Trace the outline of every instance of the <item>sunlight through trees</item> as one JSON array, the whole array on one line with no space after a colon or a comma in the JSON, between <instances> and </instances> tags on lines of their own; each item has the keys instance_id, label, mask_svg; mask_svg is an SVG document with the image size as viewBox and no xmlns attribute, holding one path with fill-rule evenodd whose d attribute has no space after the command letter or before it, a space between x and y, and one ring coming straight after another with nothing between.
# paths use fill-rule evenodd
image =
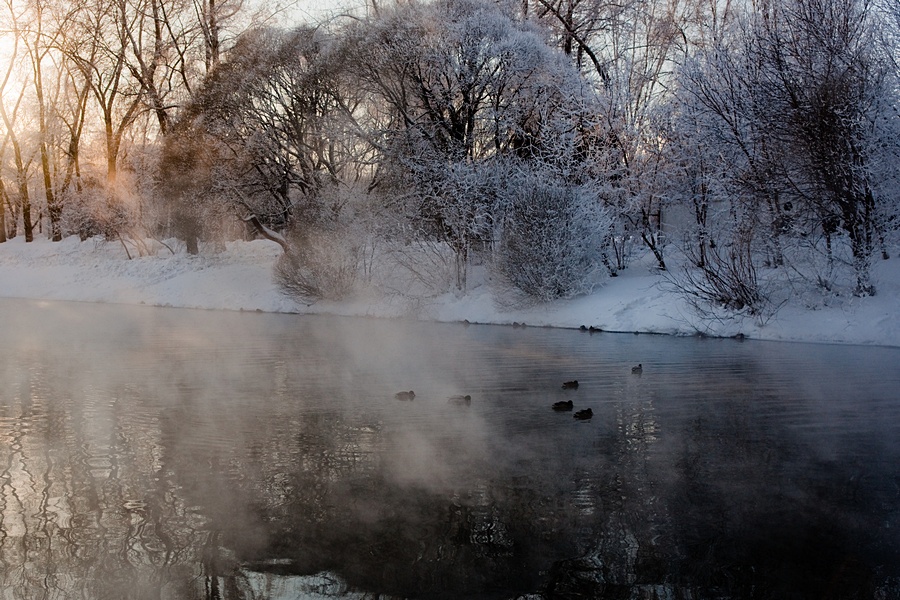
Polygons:
<instances>
[{"instance_id":1,"label":"sunlight through trees","mask_svg":"<svg viewBox=\"0 0 900 600\"><path fill-rule=\"evenodd\" d=\"M802 286L822 294L875 294L870 266L897 242L898 193L897 9L867 0L731 2L630 0L613 5L592 0L438 0L423 3L373 2L293 26L279 22L282 6L253 7L239 0L4 0L0 22L0 240L99 236L141 253L141 240L177 238L189 253L218 248L228 239L261 235L281 242L286 252L279 278L306 301L350 295L358 284L404 287L409 294L426 296L491 282L505 303L545 301L584 293L627 267L637 247L652 254L657 269L700 306L765 316L778 308L786 290Z\"/></svg>"}]
</instances>

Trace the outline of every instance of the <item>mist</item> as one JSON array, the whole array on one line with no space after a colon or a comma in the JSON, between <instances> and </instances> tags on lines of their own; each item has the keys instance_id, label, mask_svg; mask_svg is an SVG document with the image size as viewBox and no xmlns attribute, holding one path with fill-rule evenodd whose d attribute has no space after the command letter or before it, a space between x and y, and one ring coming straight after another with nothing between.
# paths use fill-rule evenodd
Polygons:
<instances>
[{"instance_id":1,"label":"mist","mask_svg":"<svg viewBox=\"0 0 900 600\"><path fill-rule=\"evenodd\" d=\"M251 580L292 589L326 578L337 597L372 591L399 596L511 598L527 592L555 598L571 589L589 593L664 585L674 591L719 589L737 599L761 585L775 593L819 594L823 582L841 572L840 589L886 590L897 572L895 481L900 450L894 397L897 349L780 344L622 335L589 336L566 330L517 329L401 321L5 300L2 308L21 316L8 329L1 370L3 447L1 556L24 569L3 571L4 587L39 591L46 570L68 574L59 584L68 597L148 597L161 592L199 598L210 585L229 590L227 598L249 597ZM561 398L595 411L584 423L549 407ZM52 540L51 552L20 562L37 540ZM643 374L631 374L632 356L642 357ZM470 405L448 402L456 394L470 394ZM563 390L560 382L578 378L578 390ZM414 400L397 400L396 392L415 390ZM724 568L732 579L727 585L713 576ZM813 564L805 558L813 546L822 559ZM840 571L852 552L854 569Z\"/></svg>"}]
</instances>

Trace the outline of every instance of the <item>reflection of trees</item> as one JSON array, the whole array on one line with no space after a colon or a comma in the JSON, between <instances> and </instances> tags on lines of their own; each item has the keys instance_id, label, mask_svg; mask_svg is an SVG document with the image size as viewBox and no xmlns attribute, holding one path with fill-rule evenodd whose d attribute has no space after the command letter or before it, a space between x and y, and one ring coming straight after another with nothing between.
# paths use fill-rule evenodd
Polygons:
<instances>
[{"instance_id":1,"label":"reflection of trees","mask_svg":"<svg viewBox=\"0 0 900 600\"><path fill-rule=\"evenodd\" d=\"M840 447L827 447L824 459L811 440L770 419L760 418L743 401L789 406L784 399L750 391L751 382L738 377L718 389L733 383L736 400L716 398L702 403L700 417L680 425L670 415L665 422L672 431L658 431L651 401L617 404L615 424L607 427L596 443L600 456L614 457L605 467L585 470L581 488L602 506L603 515L587 546L575 557L553 563L542 595L546 598L698 598L856 598L893 597L900 589L900 579L884 577L900 568L891 526L900 514L897 478L880 466L842 460ZM860 440L847 436L848 447L859 447ZM663 449L656 445L670 434Z\"/></svg>"},{"instance_id":2,"label":"reflection of trees","mask_svg":"<svg viewBox=\"0 0 900 600\"><path fill-rule=\"evenodd\" d=\"M805 465L802 445L776 441L792 438L736 411L699 418L688 427L675 458L658 448L660 430L652 399L618 404L613 419L592 424L597 432L583 452L573 449L567 463L544 455L533 469L511 468L510 457L524 454L524 448L509 448L509 457L467 455L464 443L450 436L435 442L451 468L438 483L398 479L389 461L401 442L378 420L337 411L301 412L284 403L259 412L209 415L209 406L192 400L192 388L185 387L177 404L155 418L89 393L61 408L41 402L41 396L59 390L32 390L28 380L0 413L0 516L0 586L10 589L48 591L48 597L116 598L198 597L232 599L257 597L244 565L256 573L289 574L337 573L352 587L403 596L491 597L491 590L527 592L542 588L545 598L624 597L635 592L743 597L757 589L776 595L794 587L813 589L838 575L837 590L879 585L852 554L883 551L888 542L841 552L862 528L879 529L873 519L889 517L890 491L875 480L847 472L826 481L801 481L805 473L784 471L786 462ZM795 562L812 545L821 550L805 564ZM114 399L137 393L124 385L111 391ZM240 431L267 432L251 439L241 438ZM212 435L230 443L203 444ZM855 510L833 506L835 497ZM676 459L677 476L667 472Z\"/></svg>"},{"instance_id":3,"label":"reflection of trees","mask_svg":"<svg viewBox=\"0 0 900 600\"><path fill-rule=\"evenodd\" d=\"M239 496L246 506L219 510L207 505L204 512L222 516L211 520L211 526L222 526L222 545L236 549L238 562L251 565L255 570L284 574L312 574L325 571L337 572L352 587L403 596L442 595L449 597L476 597L489 589L530 591L538 587L549 556L563 557L575 552L574 539L586 518L573 518L561 485L540 475L515 480L496 466L477 464L483 476L452 476L449 484L432 487L396 478L387 462L394 442L382 425L335 413L303 414L277 426L255 425L271 433L243 454L229 457L234 480L222 468L209 471L209 479L194 488L200 501L209 504L228 479L241 489L228 491L232 500ZM258 543L248 543L248 528L238 522L236 515L246 515ZM457 456L465 452L447 439L441 450ZM474 465L463 460L458 468L470 469ZM173 423L192 422L182 414ZM266 417L277 421L286 417L278 414Z\"/></svg>"},{"instance_id":4,"label":"reflection of trees","mask_svg":"<svg viewBox=\"0 0 900 600\"><path fill-rule=\"evenodd\" d=\"M171 475L155 459L156 445L155 432L117 411L116 401L92 396L89 389L83 391L46 388L53 379L41 372L51 361L32 355L21 357L21 379L3 404L0 425L0 542L0 589L14 590L18 597L77 598L159 598L163 591L178 597L188 597L194 566L198 519L180 504ZM48 402L49 398L75 395L71 403Z\"/></svg>"},{"instance_id":5,"label":"reflection of trees","mask_svg":"<svg viewBox=\"0 0 900 600\"><path fill-rule=\"evenodd\" d=\"M653 377L628 377L590 424L556 419L544 396L523 399L524 392L496 382L466 411L423 396L422 403L398 403L390 397L360 400L354 352L339 344L320 354L287 336L272 341L268 377L249 377L243 366L247 353L223 351L215 339L177 340L177 351L159 358L117 356L113 374L74 366L56 390L48 370L62 360L52 352L0 353L4 400L0 405L0 590L15 590L19 597L72 598L197 598L235 600L266 597L266 586L303 574L333 573L309 584L336 596L353 589L398 596L490 598L540 590L542 598L634 598L783 597L805 588L849 598L852 586L870 594L898 569L875 581L871 565L897 566L896 539L887 539L898 519L896 468L843 459L840 448L817 454L808 437L758 416L747 402L790 405L755 389L761 375L733 364L714 386L702 381L693 407L675 411L667 396L685 385L686 376L670 388L653 386ZM528 355L524 370L507 378L525 381L554 358L537 360ZM205 365L187 358L197 350L215 358ZM879 455L848 437L862 458ZM542 404L540 417L521 409L533 400ZM474 380L480 359L473 354L466 369Z\"/></svg>"},{"instance_id":6,"label":"reflection of trees","mask_svg":"<svg viewBox=\"0 0 900 600\"><path fill-rule=\"evenodd\" d=\"M667 508L664 502L665 459L656 447L659 431L652 394L635 379L636 388L622 392L623 400L615 406L613 420L606 424L594 445L594 465L584 467L581 485L584 489L583 495L591 500L593 507L599 514L594 530L582 538L587 540L579 555L555 563L550 571L544 593L546 598L623 597L651 597L663 591L668 566L666 553L669 537ZM596 465L596 456L610 457L599 469ZM648 590L659 588L658 592L641 595L644 588Z\"/></svg>"}]
</instances>

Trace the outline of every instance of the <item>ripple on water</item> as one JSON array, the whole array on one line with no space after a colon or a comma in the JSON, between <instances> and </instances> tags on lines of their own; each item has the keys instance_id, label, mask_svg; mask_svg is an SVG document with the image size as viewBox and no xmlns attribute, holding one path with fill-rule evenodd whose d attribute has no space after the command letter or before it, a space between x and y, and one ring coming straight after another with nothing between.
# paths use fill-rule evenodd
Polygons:
<instances>
[{"instance_id":1,"label":"ripple on water","mask_svg":"<svg viewBox=\"0 0 900 600\"><path fill-rule=\"evenodd\" d=\"M259 315L216 314L87 306L82 326L65 318L81 310L40 313L31 342L47 349L28 355L48 384L40 386L40 401L0 406L0 449L20 453L0 482L4 532L25 537L29 548L61 549L52 566L71 589L126 589L136 576L147 582L176 578L175 588L190 596L212 567L240 578L241 567L314 573L330 569L352 575L354 589L412 597L516 596L564 583L583 585L612 575L621 594L640 595L628 582L666 586L668 596L750 597L740 592L764 589L773 597L824 597L799 587L856 573L862 583L900 574L896 507L900 498L900 402L900 354L893 351L616 335L588 336L573 332ZM46 596L46 579L13 580L29 563L0 535L6 569L0 571L0 587L25 596ZM594 418L584 423L550 409L555 401L572 399L575 410L592 407ZM64 350L53 333L66 329L69 339L91 339L102 322L104 339ZM0 390L22 378L0 368ZM471 394L469 406L448 405L448 396ZM399 403L394 393L414 388L416 400ZM578 390L561 390L563 380L579 380ZM685 590L674 590L669 582L685 580ZM3 344L0 360L16 353ZM640 378L629 370L642 362Z\"/></svg>"}]
</instances>

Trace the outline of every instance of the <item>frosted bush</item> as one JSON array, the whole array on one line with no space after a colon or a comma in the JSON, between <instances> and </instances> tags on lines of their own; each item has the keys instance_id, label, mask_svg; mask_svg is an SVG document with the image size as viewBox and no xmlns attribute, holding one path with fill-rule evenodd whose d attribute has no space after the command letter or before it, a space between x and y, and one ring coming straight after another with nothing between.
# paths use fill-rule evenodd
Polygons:
<instances>
[{"instance_id":1,"label":"frosted bush","mask_svg":"<svg viewBox=\"0 0 900 600\"><path fill-rule=\"evenodd\" d=\"M499 246L493 264L493 270L505 291L503 295L506 300L529 301L548 301L590 293L606 273L602 263L602 245L605 233L609 228L611 219L589 186L570 186L550 180L535 174L526 177L508 190L509 196L505 209Z\"/></svg>"},{"instance_id":2,"label":"frosted bush","mask_svg":"<svg viewBox=\"0 0 900 600\"><path fill-rule=\"evenodd\" d=\"M286 294L308 304L321 300L342 300L349 296L355 286L359 269L361 248L359 244L351 240L340 231L330 230L290 235L290 249L281 256L275 266L275 280Z\"/></svg>"}]
</instances>

